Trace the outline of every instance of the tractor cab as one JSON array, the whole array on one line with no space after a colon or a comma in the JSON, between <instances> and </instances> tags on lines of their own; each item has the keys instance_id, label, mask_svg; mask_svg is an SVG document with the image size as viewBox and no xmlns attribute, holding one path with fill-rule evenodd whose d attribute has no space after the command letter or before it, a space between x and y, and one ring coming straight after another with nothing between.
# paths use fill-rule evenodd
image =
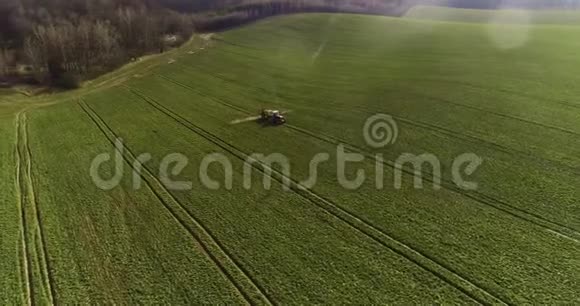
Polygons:
<instances>
[{"instance_id":1,"label":"tractor cab","mask_svg":"<svg viewBox=\"0 0 580 306\"><path fill-rule=\"evenodd\" d=\"M273 125L278 125L286 123L286 119L285 118L280 111L276 110L272 110L264 109L263 111L262 109L261 120L268 123L269 123Z\"/></svg>"}]
</instances>

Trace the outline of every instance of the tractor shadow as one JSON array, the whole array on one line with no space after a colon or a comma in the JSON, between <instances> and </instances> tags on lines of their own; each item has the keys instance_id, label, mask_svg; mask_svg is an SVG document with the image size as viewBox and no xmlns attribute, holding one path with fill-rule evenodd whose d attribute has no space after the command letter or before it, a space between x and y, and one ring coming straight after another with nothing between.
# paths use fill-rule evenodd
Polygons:
<instances>
[{"instance_id":1,"label":"tractor shadow","mask_svg":"<svg viewBox=\"0 0 580 306\"><path fill-rule=\"evenodd\" d=\"M254 123L258 125L262 128L275 128L283 126L285 124L275 124L270 121L271 120L261 118L255 120Z\"/></svg>"}]
</instances>

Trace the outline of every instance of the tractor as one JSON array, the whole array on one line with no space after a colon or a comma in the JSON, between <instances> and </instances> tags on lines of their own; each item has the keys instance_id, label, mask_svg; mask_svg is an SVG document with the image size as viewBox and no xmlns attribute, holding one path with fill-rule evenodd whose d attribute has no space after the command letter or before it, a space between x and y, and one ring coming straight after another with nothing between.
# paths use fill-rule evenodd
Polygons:
<instances>
[{"instance_id":1,"label":"tractor","mask_svg":"<svg viewBox=\"0 0 580 306\"><path fill-rule=\"evenodd\" d=\"M261 113L260 121L268 123L272 125L281 125L286 123L286 119L285 118L280 111L276 110L263 109Z\"/></svg>"}]
</instances>

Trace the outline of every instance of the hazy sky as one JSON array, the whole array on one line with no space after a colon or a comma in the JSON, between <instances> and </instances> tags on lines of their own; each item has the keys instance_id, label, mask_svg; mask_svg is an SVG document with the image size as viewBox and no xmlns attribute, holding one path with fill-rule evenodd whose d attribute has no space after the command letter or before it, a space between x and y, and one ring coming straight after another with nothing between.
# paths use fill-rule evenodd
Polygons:
<instances>
[{"instance_id":1,"label":"hazy sky","mask_svg":"<svg viewBox=\"0 0 580 306\"><path fill-rule=\"evenodd\" d=\"M420 0L421 3L430 4L447 5L451 6L469 8L491 8L514 7L530 8L549 7L555 8L560 7L580 7L580 0Z\"/></svg>"}]
</instances>

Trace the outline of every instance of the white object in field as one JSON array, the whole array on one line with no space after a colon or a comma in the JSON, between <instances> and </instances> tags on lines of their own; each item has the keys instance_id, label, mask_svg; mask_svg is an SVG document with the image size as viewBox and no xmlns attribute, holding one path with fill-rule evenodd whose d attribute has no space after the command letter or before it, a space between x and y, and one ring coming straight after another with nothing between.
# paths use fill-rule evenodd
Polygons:
<instances>
[{"instance_id":1,"label":"white object in field","mask_svg":"<svg viewBox=\"0 0 580 306\"><path fill-rule=\"evenodd\" d=\"M251 121L255 121L261 118L260 116L251 116L253 117L248 117L241 119L234 120L229 123L231 124L237 124Z\"/></svg>"}]
</instances>

